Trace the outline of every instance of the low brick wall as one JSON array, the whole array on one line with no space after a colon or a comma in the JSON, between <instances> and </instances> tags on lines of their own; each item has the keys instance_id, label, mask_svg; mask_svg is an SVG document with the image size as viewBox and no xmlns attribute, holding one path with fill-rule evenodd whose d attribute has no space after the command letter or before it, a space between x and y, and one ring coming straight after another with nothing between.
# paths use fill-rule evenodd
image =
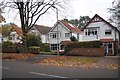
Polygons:
<instances>
[{"instance_id":1,"label":"low brick wall","mask_svg":"<svg viewBox=\"0 0 120 80\"><path fill-rule=\"evenodd\" d=\"M103 57L104 55L104 48L100 47L102 48L74 48L70 51L64 54L68 55L81 56L90 56Z\"/></svg>"},{"instance_id":2,"label":"low brick wall","mask_svg":"<svg viewBox=\"0 0 120 80\"><path fill-rule=\"evenodd\" d=\"M12 47L6 48L7 47L3 48L2 49L2 53L16 53L16 48Z\"/></svg>"}]
</instances>

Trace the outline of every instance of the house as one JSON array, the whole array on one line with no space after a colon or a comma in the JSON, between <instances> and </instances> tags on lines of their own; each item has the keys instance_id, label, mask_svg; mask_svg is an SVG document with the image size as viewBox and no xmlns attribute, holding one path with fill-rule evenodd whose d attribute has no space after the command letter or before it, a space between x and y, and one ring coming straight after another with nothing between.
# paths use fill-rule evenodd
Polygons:
<instances>
[{"instance_id":1,"label":"house","mask_svg":"<svg viewBox=\"0 0 120 80\"><path fill-rule=\"evenodd\" d=\"M48 39L48 34L51 28L51 27L40 25L34 25L28 33L30 34L39 35L41 37L42 43L49 43L49 39L48 41L49 37Z\"/></svg>"},{"instance_id":2,"label":"house","mask_svg":"<svg viewBox=\"0 0 120 80\"><path fill-rule=\"evenodd\" d=\"M76 37L77 40L80 41L82 40L81 30L74 25L71 24L63 20L60 20L57 22L56 23L50 31L49 34L49 39L50 49L54 51L59 50L63 49L62 48L60 43L62 42L63 44L64 40L66 43L66 41L70 41L70 37L72 36Z\"/></svg>"},{"instance_id":3,"label":"house","mask_svg":"<svg viewBox=\"0 0 120 80\"><path fill-rule=\"evenodd\" d=\"M22 39L23 33L21 28L16 26L17 25L13 25L11 28L11 32L9 33L8 40L14 43L19 43Z\"/></svg>"},{"instance_id":4,"label":"house","mask_svg":"<svg viewBox=\"0 0 120 80\"><path fill-rule=\"evenodd\" d=\"M103 45L106 49L105 50L105 55L111 55L109 54L114 55L115 49L114 48L115 46L114 41L118 41L119 39L119 32L116 27L115 27L111 24L98 15L96 13L95 16L83 27L81 31L82 31L82 36L83 34L82 40L85 41L97 41L95 40L101 41Z\"/></svg>"},{"instance_id":5,"label":"house","mask_svg":"<svg viewBox=\"0 0 120 80\"><path fill-rule=\"evenodd\" d=\"M2 35L3 36L2 39L3 43L5 41L10 41L14 43L19 43L22 39L23 33L21 28L20 27L16 27L18 26L14 24L10 26L8 26L9 30L4 32L3 30Z\"/></svg>"}]
</instances>

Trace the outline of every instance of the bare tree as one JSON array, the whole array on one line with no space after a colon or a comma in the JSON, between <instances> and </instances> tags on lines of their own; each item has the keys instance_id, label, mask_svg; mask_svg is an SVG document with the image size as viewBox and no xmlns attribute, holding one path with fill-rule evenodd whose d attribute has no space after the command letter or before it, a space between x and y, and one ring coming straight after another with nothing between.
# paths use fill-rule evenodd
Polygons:
<instances>
[{"instance_id":1,"label":"bare tree","mask_svg":"<svg viewBox=\"0 0 120 80\"><path fill-rule=\"evenodd\" d=\"M120 1L118 0L114 0L112 3L112 8L109 8L109 12L111 13L110 21L116 24L117 27L120 32Z\"/></svg>"},{"instance_id":2,"label":"bare tree","mask_svg":"<svg viewBox=\"0 0 120 80\"><path fill-rule=\"evenodd\" d=\"M0 23L3 22L5 22L5 18L3 17L1 13L3 13L2 9L3 3L1 1L0 6Z\"/></svg>"},{"instance_id":3,"label":"bare tree","mask_svg":"<svg viewBox=\"0 0 120 80\"><path fill-rule=\"evenodd\" d=\"M24 48L22 49L24 49L24 53L27 53L27 44L26 42L27 34L32 27L33 27L40 17L46 13L49 9L54 8L64 8L64 6L68 0L62 0L64 1L60 0L12 0L9 2L7 2L6 7L8 7L19 10L19 14L21 22L21 26L23 33L23 44Z\"/></svg>"}]
</instances>

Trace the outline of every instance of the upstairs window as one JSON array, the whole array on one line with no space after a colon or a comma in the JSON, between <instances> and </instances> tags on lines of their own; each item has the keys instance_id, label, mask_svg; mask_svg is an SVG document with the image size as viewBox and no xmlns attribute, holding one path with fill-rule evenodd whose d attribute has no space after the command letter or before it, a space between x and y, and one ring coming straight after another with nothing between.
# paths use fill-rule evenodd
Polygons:
<instances>
[{"instance_id":1,"label":"upstairs window","mask_svg":"<svg viewBox=\"0 0 120 80\"><path fill-rule=\"evenodd\" d=\"M112 34L112 30L110 28L109 30L105 30L105 35L111 35Z\"/></svg>"},{"instance_id":2,"label":"upstairs window","mask_svg":"<svg viewBox=\"0 0 120 80\"><path fill-rule=\"evenodd\" d=\"M70 33L65 33L65 38L69 38L70 37Z\"/></svg>"},{"instance_id":3,"label":"upstairs window","mask_svg":"<svg viewBox=\"0 0 120 80\"><path fill-rule=\"evenodd\" d=\"M93 35L97 35L98 29L94 28L96 29L92 28L94 29L85 29L85 35L88 36Z\"/></svg>"},{"instance_id":4,"label":"upstairs window","mask_svg":"<svg viewBox=\"0 0 120 80\"><path fill-rule=\"evenodd\" d=\"M79 40L79 32L77 35L77 39Z\"/></svg>"},{"instance_id":5,"label":"upstairs window","mask_svg":"<svg viewBox=\"0 0 120 80\"><path fill-rule=\"evenodd\" d=\"M57 33L50 33L50 38L55 38L53 39L57 38Z\"/></svg>"}]
</instances>

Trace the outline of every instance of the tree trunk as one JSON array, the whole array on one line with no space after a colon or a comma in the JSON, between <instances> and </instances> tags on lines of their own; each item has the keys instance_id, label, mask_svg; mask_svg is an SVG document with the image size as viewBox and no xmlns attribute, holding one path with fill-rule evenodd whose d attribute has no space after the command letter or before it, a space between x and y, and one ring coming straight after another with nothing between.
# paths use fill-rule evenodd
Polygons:
<instances>
[{"instance_id":1,"label":"tree trunk","mask_svg":"<svg viewBox=\"0 0 120 80\"><path fill-rule=\"evenodd\" d=\"M27 36L25 32L23 35L24 36L23 39L23 53L27 53L27 40L26 42L27 38L26 39Z\"/></svg>"}]
</instances>

